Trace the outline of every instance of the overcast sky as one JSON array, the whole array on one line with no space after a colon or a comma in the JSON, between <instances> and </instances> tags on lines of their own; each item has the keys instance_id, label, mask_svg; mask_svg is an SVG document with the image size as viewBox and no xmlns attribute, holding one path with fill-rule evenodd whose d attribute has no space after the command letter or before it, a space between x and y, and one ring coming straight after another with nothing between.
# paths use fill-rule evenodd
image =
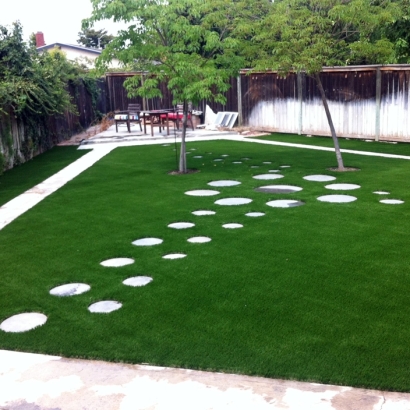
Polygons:
<instances>
[{"instance_id":1,"label":"overcast sky","mask_svg":"<svg viewBox=\"0 0 410 410\"><path fill-rule=\"evenodd\" d=\"M92 8L90 0L0 0L1 9L0 14L0 25L7 26L11 25L15 21L20 20L24 33L24 40L28 40L29 35L33 32L43 31L44 35L45 43L50 44L58 42L72 44L77 44L78 32L81 31L81 23L82 19L90 17ZM95 29L105 28L109 34L115 35L118 29L124 28L123 25L116 24L110 21L96 23Z\"/></svg>"}]
</instances>

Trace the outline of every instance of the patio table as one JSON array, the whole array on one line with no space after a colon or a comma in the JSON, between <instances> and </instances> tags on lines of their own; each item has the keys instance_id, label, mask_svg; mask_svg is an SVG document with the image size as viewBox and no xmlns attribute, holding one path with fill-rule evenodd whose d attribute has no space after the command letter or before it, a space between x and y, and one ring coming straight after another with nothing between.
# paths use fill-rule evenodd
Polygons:
<instances>
[{"instance_id":1,"label":"patio table","mask_svg":"<svg viewBox=\"0 0 410 410\"><path fill-rule=\"evenodd\" d=\"M159 126L161 132L161 127L163 127L163 123L161 117L161 115L166 115L166 119L167 135L170 135L169 130L169 121L168 114L174 112L174 107L169 109L150 110L141 112L141 115L143 119L144 125L144 134L147 134L146 129L146 124L147 120L149 120L151 125L151 136L153 136L153 130L154 126Z\"/></svg>"}]
</instances>

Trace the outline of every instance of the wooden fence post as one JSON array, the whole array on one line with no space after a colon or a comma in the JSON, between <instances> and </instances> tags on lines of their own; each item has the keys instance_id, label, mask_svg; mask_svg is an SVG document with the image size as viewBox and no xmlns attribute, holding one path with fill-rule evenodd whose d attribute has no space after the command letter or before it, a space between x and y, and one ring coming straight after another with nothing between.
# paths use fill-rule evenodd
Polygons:
<instances>
[{"instance_id":1,"label":"wooden fence post","mask_svg":"<svg viewBox=\"0 0 410 410\"><path fill-rule=\"evenodd\" d=\"M302 90L303 84L302 73L298 71L297 76L297 82L298 98L299 106L298 127L298 135L301 135L303 130L303 88Z\"/></svg>"},{"instance_id":2,"label":"wooden fence post","mask_svg":"<svg viewBox=\"0 0 410 410\"><path fill-rule=\"evenodd\" d=\"M380 67L377 67L376 72L376 104L375 111L376 109L375 116L375 141L379 141L380 133L380 123L381 101L381 71Z\"/></svg>"},{"instance_id":3,"label":"wooden fence post","mask_svg":"<svg viewBox=\"0 0 410 410\"><path fill-rule=\"evenodd\" d=\"M240 72L237 78L237 89L238 109L238 125L241 126L243 125L242 102L241 80L241 74Z\"/></svg>"}]
</instances>

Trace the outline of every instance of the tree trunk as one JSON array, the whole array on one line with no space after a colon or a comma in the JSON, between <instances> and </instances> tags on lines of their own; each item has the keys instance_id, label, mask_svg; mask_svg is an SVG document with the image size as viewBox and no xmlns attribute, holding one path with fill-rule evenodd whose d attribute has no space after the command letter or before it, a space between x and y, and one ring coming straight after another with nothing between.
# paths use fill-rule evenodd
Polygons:
<instances>
[{"instance_id":1,"label":"tree trunk","mask_svg":"<svg viewBox=\"0 0 410 410\"><path fill-rule=\"evenodd\" d=\"M188 105L186 101L184 101L183 104L183 111L182 128L181 147L180 151L179 172L183 173L187 173L186 156L186 145L185 141L187 125L187 117Z\"/></svg>"},{"instance_id":2,"label":"tree trunk","mask_svg":"<svg viewBox=\"0 0 410 410\"><path fill-rule=\"evenodd\" d=\"M336 133L331 115L328 104L323 86L320 77L319 73L315 73L315 78L322 100L325 110L332 137L335 149L336 159L337 157L338 169L341 171L345 170L337 136Z\"/></svg>"}]
</instances>

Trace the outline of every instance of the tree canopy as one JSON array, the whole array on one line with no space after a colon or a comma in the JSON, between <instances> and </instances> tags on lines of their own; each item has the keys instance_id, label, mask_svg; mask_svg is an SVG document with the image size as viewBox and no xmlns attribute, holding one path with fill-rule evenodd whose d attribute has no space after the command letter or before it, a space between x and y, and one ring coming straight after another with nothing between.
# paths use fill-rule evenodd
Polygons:
<instances>
[{"instance_id":1,"label":"tree canopy","mask_svg":"<svg viewBox=\"0 0 410 410\"><path fill-rule=\"evenodd\" d=\"M78 33L78 38L77 43L89 48L104 49L109 42L113 40L114 36L108 34L107 30L102 29L98 30L90 29L84 29Z\"/></svg>"},{"instance_id":2,"label":"tree canopy","mask_svg":"<svg viewBox=\"0 0 410 410\"><path fill-rule=\"evenodd\" d=\"M127 66L150 74L142 84L140 76L131 77L125 83L129 96L142 96L150 98L160 95L159 84L165 80L174 100L174 104L191 102L195 103L204 99L225 103L225 93L229 88L230 79L237 76L239 70L245 64L243 39L251 35L253 30L252 23L260 19L269 3L269 0L242 1L220 0L92 0L93 8L92 16L83 22L85 29L101 19L112 18L116 21L123 21L129 23L129 28L121 32L104 50L98 64L102 67L113 58L117 58ZM185 172L186 167L184 142L181 149L180 171ZM183 142L187 124L184 120Z\"/></svg>"},{"instance_id":3,"label":"tree canopy","mask_svg":"<svg viewBox=\"0 0 410 410\"><path fill-rule=\"evenodd\" d=\"M298 72L302 71L315 77L321 95L334 142L339 169L344 169L343 161L325 94L319 74L324 66L376 63L387 63L394 62L395 57L393 44L384 34L382 28L394 23L401 16L401 9L398 3L387 0L380 1L356 0L277 0L273 4L265 18L261 20L258 26L258 33L254 38L257 53L253 61L253 67L260 70L273 69L285 74L294 71Z\"/></svg>"},{"instance_id":4,"label":"tree canopy","mask_svg":"<svg viewBox=\"0 0 410 410\"><path fill-rule=\"evenodd\" d=\"M74 67L68 63L65 57L61 52L45 53L41 55L33 48L28 47L22 38L22 27L18 21L10 27L0 26L0 111L8 114L10 110L16 115L30 114L43 115L49 115L55 113L61 113L65 110L73 110L69 95L66 89L67 82L73 74Z\"/></svg>"}]
</instances>

